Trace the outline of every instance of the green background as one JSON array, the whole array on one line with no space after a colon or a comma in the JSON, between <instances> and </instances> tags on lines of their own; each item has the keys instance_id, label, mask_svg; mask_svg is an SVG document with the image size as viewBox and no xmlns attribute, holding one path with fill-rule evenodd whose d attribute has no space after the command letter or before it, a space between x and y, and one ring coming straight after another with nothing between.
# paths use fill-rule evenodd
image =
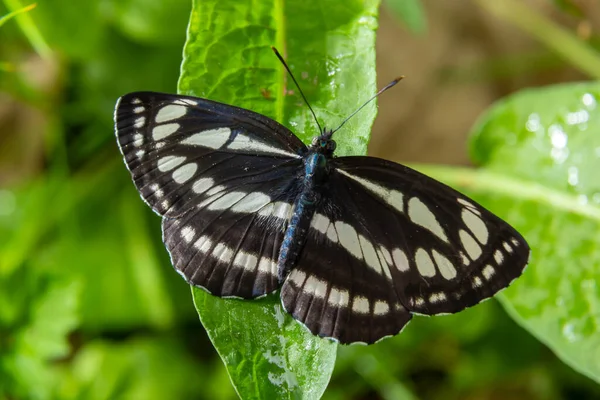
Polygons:
<instances>
[{"instance_id":1,"label":"green background","mask_svg":"<svg viewBox=\"0 0 600 400\"><path fill-rule=\"evenodd\" d=\"M470 158L478 167L415 166L470 195L515 226L532 246L531 263L523 277L496 299L450 317L416 318L400 335L369 347L339 346L312 336L281 311L276 295L254 302L223 300L190 289L172 269L160 238L160 221L139 199L115 145L111 114L118 96L134 90L177 91L246 107L282 122L306 142L315 134L315 124L270 48L272 44L283 52L319 118L327 127L333 127L390 79L382 76L377 85L376 68L387 55L375 51L379 14L391 26L434 47L442 43L428 20L444 12L439 3L412 0L325 2L143 0L70 2L62 0L45 1L15 17L26 3L4 0L0 9L0 53L0 399L203 399L264 398L389 399L600 399L600 258L597 250L600 237L600 118L598 112L600 61L594 29L587 37L579 31L584 21L592 25L598 15L567 0L547 2L540 9L512 0L495 3L476 0L465 2L474 14L485 14L484 25L469 28L474 36L501 19L538 41L548 54L523 51L516 57L500 57L440 71L441 79L453 79L458 91L468 90L476 82L502 86L510 78L514 88L499 91L496 103L471 124ZM339 154L365 154L376 110L374 103L339 131ZM562 83L558 73L542 84L530 78L553 68L577 71ZM401 161L402 146L389 146L379 154ZM380 100L401 109L387 93ZM381 28L381 39L390 41L390 32Z\"/></svg>"}]
</instances>

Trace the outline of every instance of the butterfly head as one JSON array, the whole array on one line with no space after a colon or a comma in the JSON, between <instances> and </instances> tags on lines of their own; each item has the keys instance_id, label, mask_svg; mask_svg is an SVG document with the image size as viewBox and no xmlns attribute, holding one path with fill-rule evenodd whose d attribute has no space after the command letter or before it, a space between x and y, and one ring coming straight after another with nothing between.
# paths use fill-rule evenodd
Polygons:
<instances>
[{"instance_id":1,"label":"butterfly head","mask_svg":"<svg viewBox=\"0 0 600 400\"><path fill-rule=\"evenodd\" d=\"M316 152L322 154L326 156L331 156L336 148L336 143L331 137L332 131L323 130L325 131L319 136L313 138L311 145L311 149Z\"/></svg>"}]
</instances>

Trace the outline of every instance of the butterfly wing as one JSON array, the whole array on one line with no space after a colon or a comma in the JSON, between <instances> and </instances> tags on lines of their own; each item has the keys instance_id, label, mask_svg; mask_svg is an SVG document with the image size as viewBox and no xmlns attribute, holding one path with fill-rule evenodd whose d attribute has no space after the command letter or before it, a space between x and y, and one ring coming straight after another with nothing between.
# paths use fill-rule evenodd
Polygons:
<instances>
[{"instance_id":1,"label":"butterfly wing","mask_svg":"<svg viewBox=\"0 0 600 400\"><path fill-rule=\"evenodd\" d=\"M402 165L370 157L345 157L333 159L327 197L313 218L306 244L296 267L288 276L282 288L282 299L285 309L317 335L335 338L343 343L361 342L372 343L386 336L396 334L410 319L412 313L431 315L457 312L492 296L521 274L528 260L529 248L524 239L509 225L470 199L443 184Z\"/></svg>"},{"instance_id":2,"label":"butterfly wing","mask_svg":"<svg viewBox=\"0 0 600 400\"><path fill-rule=\"evenodd\" d=\"M265 116L243 109L199 98L150 92L129 93L119 99L115 112L115 125L118 144L134 182L143 199L157 214L169 217L180 216L206 198L206 193L210 188L225 184L229 187L245 184L249 178L261 179L261 175L270 173L280 167L299 165L306 146L286 128Z\"/></svg>"},{"instance_id":3,"label":"butterfly wing","mask_svg":"<svg viewBox=\"0 0 600 400\"><path fill-rule=\"evenodd\" d=\"M246 110L198 98L139 91L123 96L116 105L115 118L117 141L133 180L142 197L163 218L163 238L175 269L190 283L203 288L216 295L250 298L270 293L277 288L276 260L295 194L298 190L298 177L302 167L302 154L307 151L305 145L285 127L266 117Z\"/></svg>"}]
</instances>

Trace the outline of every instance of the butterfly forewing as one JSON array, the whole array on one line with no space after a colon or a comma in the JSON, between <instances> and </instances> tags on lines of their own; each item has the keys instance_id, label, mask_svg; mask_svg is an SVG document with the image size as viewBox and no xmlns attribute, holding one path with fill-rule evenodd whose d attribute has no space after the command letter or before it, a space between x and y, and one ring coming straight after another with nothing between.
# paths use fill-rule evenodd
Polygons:
<instances>
[{"instance_id":1,"label":"butterfly forewing","mask_svg":"<svg viewBox=\"0 0 600 400\"><path fill-rule=\"evenodd\" d=\"M182 215L197 203L205 200L207 191L227 181L231 185L242 185L253 178L260 179L262 174L271 173L281 166L301 164L301 156L306 150L304 144L283 126L259 114L219 103L197 98L149 92L130 93L120 99L115 110L116 130L120 149L137 188L145 201L159 214L170 217Z\"/></svg>"}]
</instances>

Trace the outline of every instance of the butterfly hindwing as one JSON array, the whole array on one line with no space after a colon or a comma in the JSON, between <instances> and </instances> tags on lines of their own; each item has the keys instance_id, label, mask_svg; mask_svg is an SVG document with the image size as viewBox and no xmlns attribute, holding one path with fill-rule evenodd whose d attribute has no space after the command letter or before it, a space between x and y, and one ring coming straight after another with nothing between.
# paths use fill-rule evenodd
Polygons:
<instances>
[{"instance_id":1,"label":"butterfly hindwing","mask_svg":"<svg viewBox=\"0 0 600 400\"><path fill-rule=\"evenodd\" d=\"M385 336L397 333L410 318L410 313L431 315L457 312L492 296L521 274L529 255L527 243L512 227L471 200L450 188L402 165L370 157L344 157L331 160L333 171L329 177L327 190L328 196L314 215L303 251L295 269L291 272L282 288L282 298L285 308L316 334L333 337L344 343L357 341L371 343Z\"/></svg>"},{"instance_id":2,"label":"butterfly hindwing","mask_svg":"<svg viewBox=\"0 0 600 400\"><path fill-rule=\"evenodd\" d=\"M306 150L306 146L286 128L265 116L235 107L203 99L149 92L139 92L126 95L119 99L115 112L116 129L118 144L135 184L143 199L159 214L170 217L182 215L198 202L203 200L208 190L225 182L245 184L247 179L271 172L282 166L301 163L301 156Z\"/></svg>"},{"instance_id":3,"label":"butterfly hindwing","mask_svg":"<svg viewBox=\"0 0 600 400\"><path fill-rule=\"evenodd\" d=\"M163 218L163 240L170 254L173 266L189 283L202 288L215 295L226 297L255 298L272 292L278 288L277 259L279 251L292 209L294 197L298 190L298 181L288 178L298 173L292 166L278 170L279 179L267 179L269 175L262 175L265 180L234 187L224 187L209 193L209 197L183 215L176 218Z\"/></svg>"}]
</instances>

